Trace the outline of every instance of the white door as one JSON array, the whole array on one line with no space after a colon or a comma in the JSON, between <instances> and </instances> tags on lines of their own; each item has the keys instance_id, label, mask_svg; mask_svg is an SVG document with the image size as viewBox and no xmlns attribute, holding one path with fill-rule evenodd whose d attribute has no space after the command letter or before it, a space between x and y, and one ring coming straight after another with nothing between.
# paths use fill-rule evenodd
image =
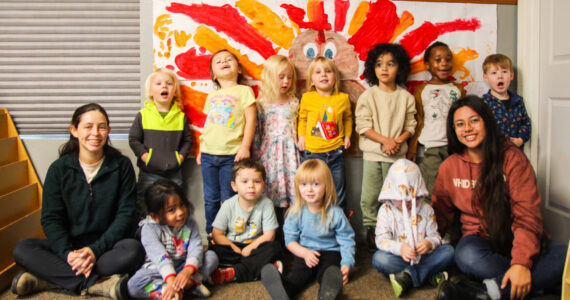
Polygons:
<instances>
[{"instance_id":1,"label":"white door","mask_svg":"<svg viewBox=\"0 0 570 300\"><path fill-rule=\"evenodd\" d=\"M545 227L556 241L567 243L570 236L570 19L567 14L570 10L570 0L540 0L539 29L539 58L538 116L537 141L537 173L543 199L542 211Z\"/></svg>"}]
</instances>

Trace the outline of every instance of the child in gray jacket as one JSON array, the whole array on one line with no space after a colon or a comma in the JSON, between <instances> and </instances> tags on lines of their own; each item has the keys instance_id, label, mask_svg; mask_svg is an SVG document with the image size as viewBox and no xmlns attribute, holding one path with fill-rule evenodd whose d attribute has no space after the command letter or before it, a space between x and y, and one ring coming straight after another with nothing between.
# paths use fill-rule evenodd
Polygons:
<instances>
[{"instance_id":1,"label":"child in gray jacket","mask_svg":"<svg viewBox=\"0 0 570 300\"><path fill-rule=\"evenodd\" d=\"M202 241L196 221L192 218L193 206L186 199L181 188L171 180L161 179L152 184L145 192L145 201L149 214L143 222L141 236L141 240L147 255L146 262L133 276L128 283L129 296L136 298L142 298L183 299L184 291L191 291L195 296L206 297L210 295L210 291L202 284L218 266L218 258L213 251L203 252Z\"/></svg>"}]
</instances>

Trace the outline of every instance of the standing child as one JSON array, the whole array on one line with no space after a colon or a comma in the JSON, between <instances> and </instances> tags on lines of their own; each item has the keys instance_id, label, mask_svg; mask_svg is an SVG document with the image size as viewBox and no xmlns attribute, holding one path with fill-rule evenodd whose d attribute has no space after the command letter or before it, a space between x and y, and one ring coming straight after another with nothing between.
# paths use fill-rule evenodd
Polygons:
<instances>
[{"instance_id":1,"label":"standing child","mask_svg":"<svg viewBox=\"0 0 570 300\"><path fill-rule=\"evenodd\" d=\"M282 255L281 245L273 239L278 225L271 200L262 195L265 187L266 174L263 165L254 159L248 158L237 163L232 170L232 177L231 186L238 194L223 203L213 223L213 238L214 244L210 246L216 253L220 259L220 264L230 267L215 270L212 277L214 284L234 281L241 282L246 282L258 279L262 267L268 263L273 263L282 269L282 264L279 260Z\"/></svg>"},{"instance_id":2,"label":"standing child","mask_svg":"<svg viewBox=\"0 0 570 300\"><path fill-rule=\"evenodd\" d=\"M379 249L373 256L373 265L381 273L388 275L396 296L399 297L411 287L420 287L427 278L432 286L437 286L440 281L448 278L447 272L443 271L453 260L454 256L453 246L447 245L441 245L441 237L438 233L433 208L422 200L428 193L420 171L417 165L406 159L399 159L393 164L383 185L378 201L385 201L378 213L378 221L376 229L376 243Z\"/></svg>"},{"instance_id":3,"label":"standing child","mask_svg":"<svg viewBox=\"0 0 570 300\"><path fill-rule=\"evenodd\" d=\"M452 68L452 52L447 44L436 41L424 51L424 63L431 76L429 81L417 87L414 94L416 102L417 114L416 118L417 122L415 133L409 141L408 157L411 161L416 161L419 146L418 141L423 147L423 159L419 164L429 193L431 194L440 165L448 155L447 149L446 122L448 111L453 102L466 94L464 88L459 84L449 80Z\"/></svg>"},{"instance_id":4,"label":"standing child","mask_svg":"<svg viewBox=\"0 0 570 300\"><path fill-rule=\"evenodd\" d=\"M297 138L296 129L297 110L299 102L295 95L295 87L296 77L294 65L287 57L280 55L273 55L265 62L262 77L260 95L257 101L257 107L258 129L256 133L256 148L257 156L264 166L267 173L267 185L265 193L267 197L273 200L276 209L276 213L279 224L283 225L284 212L295 197L294 181L295 173L299 165L299 155L296 145Z\"/></svg>"},{"instance_id":5,"label":"standing child","mask_svg":"<svg viewBox=\"0 0 570 300\"><path fill-rule=\"evenodd\" d=\"M376 251L375 236L376 218L380 204L377 199L384 180L392 163L400 158L404 158L408 149L406 141L414 133L416 125L415 115L416 111L414 98L402 85L406 83L410 68L410 61L403 47L397 44L383 43L378 45L369 52L365 65L364 76L372 87L363 93L359 98L355 113L356 131L360 134L359 145L363 153L363 167L361 205L363 220L363 224L367 229L367 243L370 252Z\"/></svg>"},{"instance_id":6,"label":"standing child","mask_svg":"<svg viewBox=\"0 0 570 300\"><path fill-rule=\"evenodd\" d=\"M236 56L227 50L221 50L214 54L210 61L210 72L213 82L219 89L209 94L206 100L204 111L207 116L200 140L200 152L196 158L197 164L201 166L205 207L206 225L206 231L209 235L212 231L212 224L222 202L234 195L230 182L232 170L234 163L250 156L250 148L255 131L256 115L255 99L252 89L248 86L242 85L245 81L245 77L242 73L243 69Z\"/></svg>"},{"instance_id":7,"label":"standing child","mask_svg":"<svg viewBox=\"0 0 570 300\"><path fill-rule=\"evenodd\" d=\"M213 271L217 267L218 261L216 254L212 251L203 252L202 241L197 223L192 217L193 207L191 203L187 201L180 186L169 180L161 179L152 184L145 192L145 201L149 214L142 223L141 240L147 254L146 263L133 276L128 283L130 297L141 298L183 299L184 291L191 291L195 296L206 297L210 295L210 291L202 283Z\"/></svg>"},{"instance_id":8,"label":"standing child","mask_svg":"<svg viewBox=\"0 0 570 300\"><path fill-rule=\"evenodd\" d=\"M137 186L137 208L140 218L144 218L146 211L143 198L145 189L155 181L162 178L170 179L182 187L183 182L181 170L182 163L191 150L191 135L189 127L189 123L181 109L182 107L179 81L172 71L162 68L154 71L147 77L145 85L145 107L138 112L129 131L129 144L137 158L137 164L139 168L139 176Z\"/></svg>"},{"instance_id":9,"label":"standing child","mask_svg":"<svg viewBox=\"0 0 570 300\"><path fill-rule=\"evenodd\" d=\"M352 131L352 113L348 94L339 92L340 74L334 62L326 57L321 56L314 59L308 67L307 92L303 94L300 105L298 122L299 148L302 153L301 161L315 158L325 161L331 171L338 196L338 206L345 207L345 181L344 150L350 148L350 138Z\"/></svg>"},{"instance_id":10,"label":"standing child","mask_svg":"<svg viewBox=\"0 0 570 300\"><path fill-rule=\"evenodd\" d=\"M513 65L511 60L506 56L502 54L494 54L488 56L483 62L484 81L490 85L490 89L483 97L483 99L491 109L496 120L500 132L509 140L518 147L522 149L525 143L530 139L531 129L531 121L527 113L522 97L515 93L508 90L511 82L514 78Z\"/></svg>"},{"instance_id":11,"label":"standing child","mask_svg":"<svg viewBox=\"0 0 570 300\"><path fill-rule=\"evenodd\" d=\"M354 232L341 208L336 205L337 198L331 173L325 162L317 159L312 159L304 162L299 168L295 178L296 198L294 203L288 211L284 226L285 240L288 249L295 255L291 272L288 277L282 278L277 269L272 265L263 266L261 278L264 285L273 299L292 299L316 278L320 284L319 295L318 299L335 299L344 284L348 284L348 275L355 262L355 249Z\"/></svg>"}]
</instances>

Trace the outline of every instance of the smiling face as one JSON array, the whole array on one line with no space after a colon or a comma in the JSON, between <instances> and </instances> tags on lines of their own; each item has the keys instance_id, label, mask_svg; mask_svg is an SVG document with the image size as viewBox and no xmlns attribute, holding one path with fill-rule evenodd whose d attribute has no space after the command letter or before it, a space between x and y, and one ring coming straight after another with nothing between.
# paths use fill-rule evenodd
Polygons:
<instances>
[{"instance_id":1,"label":"smiling face","mask_svg":"<svg viewBox=\"0 0 570 300\"><path fill-rule=\"evenodd\" d=\"M188 215L188 206L184 205L182 201L178 195L171 195L165 203L164 211L162 212L162 216L159 222L167 225L171 227L175 227L179 228L185 225Z\"/></svg>"},{"instance_id":2,"label":"smiling face","mask_svg":"<svg viewBox=\"0 0 570 300\"><path fill-rule=\"evenodd\" d=\"M429 59L429 61L425 62L425 66L432 76L430 83L445 83L449 82L448 76L449 78L452 68L452 54L449 48L444 46L433 47Z\"/></svg>"},{"instance_id":3,"label":"smiling face","mask_svg":"<svg viewBox=\"0 0 570 300\"><path fill-rule=\"evenodd\" d=\"M510 70L497 65L490 65L484 75L484 79L486 83L488 83L491 89L491 94L496 97L500 100L504 100L509 99L508 90L511 82L514 78L514 73Z\"/></svg>"},{"instance_id":4,"label":"smiling face","mask_svg":"<svg viewBox=\"0 0 570 300\"><path fill-rule=\"evenodd\" d=\"M213 80L228 80L237 82L238 76L241 71L237 60L234 55L227 51L221 51L216 54L212 57L210 66Z\"/></svg>"},{"instance_id":5,"label":"smiling face","mask_svg":"<svg viewBox=\"0 0 570 300\"><path fill-rule=\"evenodd\" d=\"M317 92L322 95L331 95L333 91L336 80L335 73L333 69L329 66L321 61L316 62L311 74L311 85L314 86Z\"/></svg>"},{"instance_id":6,"label":"smiling face","mask_svg":"<svg viewBox=\"0 0 570 300\"><path fill-rule=\"evenodd\" d=\"M90 157L103 157L103 148L107 141L110 130L107 120L101 112L96 110L92 110L81 114L79 122L77 126L70 126L70 131L73 136L78 139L80 159Z\"/></svg>"},{"instance_id":7,"label":"smiling face","mask_svg":"<svg viewBox=\"0 0 570 300\"><path fill-rule=\"evenodd\" d=\"M151 95L153 100L155 104L159 109L159 111L163 111L166 107L169 109L173 99L174 95L174 82L172 78L168 75L164 73L159 72L154 75L151 82Z\"/></svg>"},{"instance_id":8,"label":"smiling face","mask_svg":"<svg viewBox=\"0 0 570 300\"><path fill-rule=\"evenodd\" d=\"M398 64L391 53L384 53L386 54L379 55L376 61L375 68L375 73L377 78L379 82L379 87L385 89L394 90L396 87L396 78L398 74Z\"/></svg>"},{"instance_id":9,"label":"smiling face","mask_svg":"<svg viewBox=\"0 0 570 300\"><path fill-rule=\"evenodd\" d=\"M303 180L299 182L298 186L300 195L301 195L302 199L306 202L308 206L314 206L318 207L322 204L326 189L326 185L323 179L319 178L315 178L314 180Z\"/></svg>"},{"instance_id":10,"label":"smiling face","mask_svg":"<svg viewBox=\"0 0 570 300\"><path fill-rule=\"evenodd\" d=\"M465 145L470 155L476 162L482 160L482 144L486 136L486 131L485 124L481 116L468 106L464 106L457 109L454 114L453 121L455 132L460 143Z\"/></svg>"},{"instance_id":11,"label":"smiling face","mask_svg":"<svg viewBox=\"0 0 570 300\"><path fill-rule=\"evenodd\" d=\"M238 194L240 200L251 202L257 202L259 198L264 191L265 185L262 174L258 171L252 168L245 168L238 171L235 180L231 182L232 189Z\"/></svg>"}]
</instances>

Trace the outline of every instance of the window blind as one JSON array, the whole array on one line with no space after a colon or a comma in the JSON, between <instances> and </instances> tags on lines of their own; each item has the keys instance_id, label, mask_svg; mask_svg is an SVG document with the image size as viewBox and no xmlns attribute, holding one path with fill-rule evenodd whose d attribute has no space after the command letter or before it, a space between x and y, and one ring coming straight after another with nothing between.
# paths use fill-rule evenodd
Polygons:
<instances>
[{"instance_id":1,"label":"window blind","mask_svg":"<svg viewBox=\"0 0 570 300\"><path fill-rule=\"evenodd\" d=\"M112 1L108 0L90 1L64 0L60 1L42 0L29 1L15 0L0 0L0 107L8 109L20 134L66 134L73 111L80 105L92 102L100 103L108 112L113 133L127 133L140 104L140 33L139 0Z\"/></svg>"}]
</instances>

